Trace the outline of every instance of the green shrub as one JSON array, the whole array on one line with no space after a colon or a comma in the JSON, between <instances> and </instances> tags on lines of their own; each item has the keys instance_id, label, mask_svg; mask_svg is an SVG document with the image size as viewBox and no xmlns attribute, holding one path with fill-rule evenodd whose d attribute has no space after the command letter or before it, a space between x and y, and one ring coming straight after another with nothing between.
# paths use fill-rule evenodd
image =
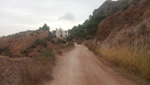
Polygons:
<instances>
[{"instance_id":1,"label":"green shrub","mask_svg":"<svg viewBox=\"0 0 150 85\"><path fill-rule=\"evenodd\" d=\"M9 47L4 47L6 48L0 48L0 55L3 54L7 55L8 56L12 55L11 54Z\"/></svg>"},{"instance_id":2,"label":"green shrub","mask_svg":"<svg viewBox=\"0 0 150 85\"><path fill-rule=\"evenodd\" d=\"M32 33L29 34L32 36L34 36L34 34Z\"/></svg>"},{"instance_id":3,"label":"green shrub","mask_svg":"<svg viewBox=\"0 0 150 85\"><path fill-rule=\"evenodd\" d=\"M128 5L123 8L125 10L129 8L129 5Z\"/></svg>"},{"instance_id":4,"label":"green shrub","mask_svg":"<svg viewBox=\"0 0 150 85\"><path fill-rule=\"evenodd\" d=\"M142 0L132 0L131 3L131 4L136 5Z\"/></svg>"},{"instance_id":5,"label":"green shrub","mask_svg":"<svg viewBox=\"0 0 150 85\"><path fill-rule=\"evenodd\" d=\"M62 39L58 39L57 44L60 43L66 44L66 41Z\"/></svg>"},{"instance_id":6,"label":"green shrub","mask_svg":"<svg viewBox=\"0 0 150 85\"><path fill-rule=\"evenodd\" d=\"M49 61L53 61L55 59L55 55L52 50L48 50L44 51L41 51L39 56L35 57L37 58L35 59L43 64L45 64L49 62Z\"/></svg>"},{"instance_id":7,"label":"green shrub","mask_svg":"<svg viewBox=\"0 0 150 85\"><path fill-rule=\"evenodd\" d=\"M50 41L54 44L55 44L55 41L53 40Z\"/></svg>"},{"instance_id":8,"label":"green shrub","mask_svg":"<svg viewBox=\"0 0 150 85\"><path fill-rule=\"evenodd\" d=\"M83 41L81 40L77 40L77 44L82 44Z\"/></svg>"},{"instance_id":9,"label":"green shrub","mask_svg":"<svg viewBox=\"0 0 150 85\"><path fill-rule=\"evenodd\" d=\"M21 54L26 54L24 55L28 56L28 54L32 49L31 48L27 48L26 50L21 51Z\"/></svg>"},{"instance_id":10,"label":"green shrub","mask_svg":"<svg viewBox=\"0 0 150 85\"><path fill-rule=\"evenodd\" d=\"M56 38L56 35L55 35L50 32L49 31L49 35L43 40L52 41L53 38Z\"/></svg>"},{"instance_id":11,"label":"green shrub","mask_svg":"<svg viewBox=\"0 0 150 85\"><path fill-rule=\"evenodd\" d=\"M97 46L87 42L86 41L85 46L89 48L88 49L92 51L93 53L97 55L98 53Z\"/></svg>"},{"instance_id":12,"label":"green shrub","mask_svg":"<svg viewBox=\"0 0 150 85\"><path fill-rule=\"evenodd\" d=\"M37 39L37 40L29 47L34 48L38 45L40 45L46 47L47 47L47 42L44 40Z\"/></svg>"},{"instance_id":13,"label":"green shrub","mask_svg":"<svg viewBox=\"0 0 150 85\"><path fill-rule=\"evenodd\" d=\"M49 31L50 30L49 25L48 27L46 23L42 26L44 27L39 27L39 30L48 30Z\"/></svg>"},{"instance_id":14,"label":"green shrub","mask_svg":"<svg viewBox=\"0 0 150 85\"><path fill-rule=\"evenodd\" d=\"M74 47L74 43L73 42L69 42L67 45L67 47Z\"/></svg>"},{"instance_id":15,"label":"green shrub","mask_svg":"<svg viewBox=\"0 0 150 85\"><path fill-rule=\"evenodd\" d=\"M36 48L36 46L40 45L46 47L47 47L47 42L44 40L37 39L33 44L32 42L32 45L26 49L22 51L21 50L21 54L26 54L24 55L28 56L28 53L32 51L32 49Z\"/></svg>"},{"instance_id":16,"label":"green shrub","mask_svg":"<svg viewBox=\"0 0 150 85\"><path fill-rule=\"evenodd\" d=\"M88 40L89 39L93 39L95 37L93 36L89 35L84 39Z\"/></svg>"},{"instance_id":17,"label":"green shrub","mask_svg":"<svg viewBox=\"0 0 150 85\"><path fill-rule=\"evenodd\" d=\"M62 49L66 48L66 44L62 44L62 43L58 45L58 48Z\"/></svg>"},{"instance_id":18,"label":"green shrub","mask_svg":"<svg viewBox=\"0 0 150 85\"><path fill-rule=\"evenodd\" d=\"M72 41L74 37L71 35L66 38L68 42Z\"/></svg>"}]
</instances>

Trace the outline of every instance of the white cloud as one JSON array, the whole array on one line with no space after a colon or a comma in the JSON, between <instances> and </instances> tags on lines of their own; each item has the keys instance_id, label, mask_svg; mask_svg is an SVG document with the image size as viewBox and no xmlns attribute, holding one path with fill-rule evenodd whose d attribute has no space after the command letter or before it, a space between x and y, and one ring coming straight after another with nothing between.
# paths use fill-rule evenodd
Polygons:
<instances>
[{"instance_id":1,"label":"white cloud","mask_svg":"<svg viewBox=\"0 0 150 85\"><path fill-rule=\"evenodd\" d=\"M76 20L75 16L71 13L67 13L63 15L64 16L59 17L59 20L65 20L72 21Z\"/></svg>"},{"instance_id":2,"label":"white cloud","mask_svg":"<svg viewBox=\"0 0 150 85\"><path fill-rule=\"evenodd\" d=\"M81 24L83 23L85 19L87 19L90 14L92 14L93 10L99 7L105 0L64 0L0 0L0 36L5 35L11 34L15 32L23 31L31 29L32 30L38 29L38 27L44 25L42 24L46 23L53 29L60 27L60 26L65 29L70 29L75 25Z\"/></svg>"}]
</instances>

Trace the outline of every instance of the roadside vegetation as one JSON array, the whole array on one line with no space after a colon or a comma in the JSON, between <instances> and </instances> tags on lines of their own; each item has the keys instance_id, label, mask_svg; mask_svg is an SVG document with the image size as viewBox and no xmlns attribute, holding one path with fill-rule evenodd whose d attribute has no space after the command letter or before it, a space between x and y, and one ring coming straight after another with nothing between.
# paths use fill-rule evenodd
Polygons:
<instances>
[{"instance_id":1,"label":"roadside vegetation","mask_svg":"<svg viewBox=\"0 0 150 85\"><path fill-rule=\"evenodd\" d=\"M89 49L90 50L97 55L105 59L110 62L110 63L118 68L120 68L124 70L141 78L142 79L147 80L145 81L150 81L150 54L149 56L148 51L144 50L139 50L136 48L131 47L127 46L119 46L110 48L100 47L102 48L95 46L97 45L94 45L90 43L85 43L85 47L86 45Z\"/></svg>"},{"instance_id":2,"label":"roadside vegetation","mask_svg":"<svg viewBox=\"0 0 150 85\"><path fill-rule=\"evenodd\" d=\"M136 48L132 48L127 46L117 46L119 47L111 48L102 48L98 49L98 51L100 54L101 55L106 59L111 62L111 63L117 67L122 68L128 72L136 75L137 76L141 77L143 79L147 79L145 80L150 81L150 55L148 54L147 53L145 50L137 50Z\"/></svg>"},{"instance_id":3,"label":"roadside vegetation","mask_svg":"<svg viewBox=\"0 0 150 85\"><path fill-rule=\"evenodd\" d=\"M31 46L30 46L25 50L21 52L21 53L26 55L27 57L29 52L30 52L38 46L42 46L43 48L39 50L38 51L38 55L31 58L35 61L34 62L32 65L28 65L25 67L21 69L21 77L23 84L24 85L36 85L40 83L42 83L42 81L44 81L52 79L51 75L52 71L52 67L54 63L55 59L55 54L52 49L46 49L48 45L47 41L48 42L52 42L52 39L56 37L53 35L52 34L49 30L49 28L45 23L42 28L41 26L39 29L40 30L45 30L49 31L49 35L45 38L44 39L40 39L34 40L36 41L32 43Z\"/></svg>"},{"instance_id":4,"label":"roadside vegetation","mask_svg":"<svg viewBox=\"0 0 150 85\"><path fill-rule=\"evenodd\" d=\"M84 39L89 38L94 38L92 37L96 35L96 34L99 22L101 22L104 18L105 20L106 16L99 16L95 17L91 15L89 16L89 20L88 18L82 25L75 26L70 30L69 31L70 35L67 39L68 41L72 41L71 40L80 38Z\"/></svg>"},{"instance_id":5,"label":"roadside vegetation","mask_svg":"<svg viewBox=\"0 0 150 85\"><path fill-rule=\"evenodd\" d=\"M72 42L68 42L64 39L57 39L56 36L55 36L49 31L49 35L47 37L43 39L39 39L35 40L36 41L32 43L28 48L23 51L22 50L22 54L25 54L26 56L35 49L39 49L36 51L38 51L38 55L36 56L31 57L35 60L35 64L33 64L29 66L27 66L21 70L22 79L23 85L36 85L42 83L43 81L50 80L52 79L51 75L52 71L52 67L55 63L56 56L58 55L62 55L63 51L66 50L72 49L74 47L74 43ZM43 27L40 27L39 30L49 30L49 27L45 24L44 23ZM48 49L48 44L50 41L53 45L53 48ZM38 46L42 47L41 49L37 48Z\"/></svg>"},{"instance_id":6,"label":"roadside vegetation","mask_svg":"<svg viewBox=\"0 0 150 85\"><path fill-rule=\"evenodd\" d=\"M52 75L52 68L55 63L56 56L58 55L62 55L63 51L66 50L72 49L74 47L74 43L72 42L68 42L64 39L57 39L56 36L54 36L50 31L48 36L49 37L47 37L43 39L39 39L35 40L36 41L32 43L26 50L22 51L23 54L26 54L26 56L29 56L27 55L39 46L43 48L41 49L36 50L38 51L38 55L33 57L31 57L35 60L34 63L35 64L29 65L25 67L21 70L21 74L23 85L35 85L40 84L44 81L51 80L52 78L51 73ZM45 23L42 28L41 26L39 29L40 30L49 30L49 28ZM53 48L49 49L47 48L48 46L48 42L51 42L53 44Z\"/></svg>"},{"instance_id":7,"label":"roadside vegetation","mask_svg":"<svg viewBox=\"0 0 150 85\"><path fill-rule=\"evenodd\" d=\"M21 78L23 85L35 85L43 83L43 81L51 80L52 78L51 73L52 75L52 67L54 63L55 59L55 54L50 50L45 50L47 51L42 51L39 56L35 57L35 60L33 64L29 65L26 65L28 66L22 68L21 71Z\"/></svg>"},{"instance_id":8,"label":"roadside vegetation","mask_svg":"<svg viewBox=\"0 0 150 85\"><path fill-rule=\"evenodd\" d=\"M87 47L89 47L87 48L93 52L93 53L97 55L98 54L98 50L97 46L90 43L90 42L86 42L83 44Z\"/></svg>"},{"instance_id":9,"label":"roadside vegetation","mask_svg":"<svg viewBox=\"0 0 150 85\"><path fill-rule=\"evenodd\" d=\"M55 59L55 55L51 49L45 51L41 51L39 56L35 57L37 61L38 61L42 64L44 65L50 62L53 62Z\"/></svg>"},{"instance_id":10,"label":"roadside vegetation","mask_svg":"<svg viewBox=\"0 0 150 85\"><path fill-rule=\"evenodd\" d=\"M98 45L93 44L90 42L86 42L84 43L89 49L90 50L97 55L102 57L108 61L115 66L124 70L141 78L142 79L149 81L150 81L150 54L148 54L148 51L140 49L135 48L137 47L125 46L117 46L108 48L104 47L98 47ZM106 15L104 11L104 14L102 9L101 11L100 8L96 10L97 12L98 13L94 15L90 15L88 19L82 24L77 26L75 26L69 31L70 33L70 37L69 35L68 40L74 40L72 39L81 40L81 39L85 40L90 39L94 39L94 38L97 33L98 24L106 18L112 14L118 11L123 10L127 10L130 6L138 4L141 0L132 0L129 4L128 2L127 0L119 0L118 3L121 7L122 8L118 9L118 5L114 6L114 8L111 13L111 10L109 15ZM124 2L128 3L128 4L124 5ZM77 42L81 43L79 41ZM102 35L101 37L103 37ZM120 5L121 4L123 5ZM118 10L115 10L116 9Z\"/></svg>"},{"instance_id":11,"label":"roadside vegetation","mask_svg":"<svg viewBox=\"0 0 150 85\"><path fill-rule=\"evenodd\" d=\"M24 54L25 56L28 56L29 53L34 50L33 49L35 49L37 46L41 46L45 48L48 46L48 42L52 42L53 43L53 41L52 40L53 38L56 38L56 36L51 33L51 31L49 31L51 29L46 24L43 25L44 26L39 28L38 30L45 30L45 31L48 31L48 36L43 39L39 39L38 37L31 45L27 48L26 49L21 51L21 54ZM36 32L36 31L35 31ZM32 34L32 33L31 33ZM33 35L32 36L33 36Z\"/></svg>"},{"instance_id":12,"label":"roadside vegetation","mask_svg":"<svg viewBox=\"0 0 150 85\"><path fill-rule=\"evenodd\" d=\"M26 67L20 67L21 71L20 74L23 85L36 85L43 82L41 81L43 81L52 79L51 75L52 71L52 67L55 61L56 54L57 55L62 55L62 51L65 49L71 50L74 46L73 39L76 39L78 44L81 44L84 40L93 39L96 35L98 27L98 24L108 16L109 15L103 15L99 13L98 12L98 16L90 15L89 18L84 23L77 26L75 26L70 30L69 31L70 35L67 38L67 40L63 39L54 39L57 37L54 35L49 31L50 29L47 25L48 24L44 24L43 27L39 27L38 31L39 30L42 30L50 32L49 33L49 35L43 39L39 39L37 38L30 46L20 52L24 55L29 58L28 54L33 51L36 47L41 46L42 49L38 50L38 55L33 57L31 57L34 61L33 64L27 64ZM128 72L140 77L140 78L150 81L150 55L144 50L138 50L138 49L125 46L120 46L113 48L100 48L95 45L94 45L89 42L84 44L93 52L97 55L101 56L110 62L115 66L119 68L121 68ZM7 48L0 49L0 54L3 54L5 51L6 53L5 54L9 56L10 52L10 49L6 47ZM17 38L25 35L26 32L21 32L23 33L16 34L13 36L9 36ZM54 48L52 49L46 49L44 48L48 47L48 42L51 42L54 46ZM141 0L132 0L135 2L131 2L136 5ZM39 32L35 30L36 34L32 33L29 35L32 36L39 34ZM130 5L128 5L124 7L124 10L128 9Z\"/></svg>"},{"instance_id":13,"label":"roadside vegetation","mask_svg":"<svg viewBox=\"0 0 150 85\"><path fill-rule=\"evenodd\" d=\"M98 24L106 18L114 13L115 13L121 10L125 10L129 8L130 6L138 4L141 0L130 0L130 3L129 0L118 0L116 3L115 1L111 3L113 3L113 5L111 4L106 4L108 5L112 5L111 7L107 6L106 8L104 3L104 5L105 9L101 8L103 9L99 8L94 10L92 15L90 15L88 19L84 21L84 23L82 24L77 25L79 26L74 26L73 28L69 30L70 36L66 39L69 41L70 41L74 39L92 39L95 35L96 37L98 26ZM112 8L112 10L110 11L107 10L107 13L105 10L107 9L105 8L110 9Z\"/></svg>"}]
</instances>

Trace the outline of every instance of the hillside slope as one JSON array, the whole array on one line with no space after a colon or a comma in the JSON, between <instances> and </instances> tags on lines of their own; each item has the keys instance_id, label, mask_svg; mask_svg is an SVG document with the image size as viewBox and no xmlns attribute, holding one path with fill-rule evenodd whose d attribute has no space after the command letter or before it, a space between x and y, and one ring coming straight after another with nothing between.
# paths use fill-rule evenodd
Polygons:
<instances>
[{"instance_id":1,"label":"hillside slope","mask_svg":"<svg viewBox=\"0 0 150 85\"><path fill-rule=\"evenodd\" d=\"M96 17L101 16L99 15L104 16L108 16L121 10L125 10L131 6L136 4L140 2L138 1L142 1L140 0L120 0L116 1L106 1L98 8L93 11L93 16Z\"/></svg>"},{"instance_id":2,"label":"hillside slope","mask_svg":"<svg viewBox=\"0 0 150 85\"><path fill-rule=\"evenodd\" d=\"M38 30L34 31L30 31L22 32L12 35L11 35L4 37L0 38L0 55L3 55L13 57L22 57L29 56L31 57L36 55L37 53L36 54L37 50L38 50L44 47L46 48L47 47L51 48L53 46L49 46L49 45L53 44L51 42L41 41L44 39L47 37L48 37L49 33L49 31L45 30ZM37 44L43 44L41 45L36 46L38 47L34 46ZM47 45L48 45L48 46L44 46ZM28 52L31 51L33 52ZM48 43L50 44L47 44Z\"/></svg>"},{"instance_id":3,"label":"hillside slope","mask_svg":"<svg viewBox=\"0 0 150 85\"><path fill-rule=\"evenodd\" d=\"M137 76L143 80L149 81L150 79L150 34L150 0L142 0L141 2L136 5L134 5L129 8L125 10L123 10L113 14L105 19L100 23L99 24L97 32L96 40L97 46L87 45L90 46L90 49L101 56L102 56L107 60L111 62L111 64L119 68L120 68L129 73L131 73ZM145 84L148 85L150 84Z\"/></svg>"},{"instance_id":4,"label":"hillside slope","mask_svg":"<svg viewBox=\"0 0 150 85\"><path fill-rule=\"evenodd\" d=\"M43 81L51 80L52 78L51 74L52 72L52 67L55 61L55 57L62 54L62 50L66 48L66 49L73 48L73 43L66 43L66 41L64 40L55 38L55 37L49 30L49 28L45 23L42 28L41 26L38 30L32 31L28 31L22 32L7 36L1 37L0 38L0 85L42 85L40 84L44 82ZM54 41L52 40L55 39Z\"/></svg>"},{"instance_id":5,"label":"hillside slope","mask_svg":"<svg viewBox=\"0 0 150 85\"><path fill-rule=\"evenodd\" d=\"M77 39L81 38L82 39L88 39L92 38L96 36L97 28L98 28L98 24L102 21L107 17L111 16L113 13L117 13L116 12L125 10L134 5L138 4L141 0L123 0L113 1L109 0L111 1L106 1L98 8L94 10L92 15L89 16L89 19L85 20L86 21L82 24L77 25L79 26L75 26L68 32L70 32L70 36L69 39L75 38Z\"/></svg>"},{"instance_id":6,"label":"hillside slope","mask_svg":"<svg viewBox=\"0 0 150 85\"><path fill-rule=\"evenodd\" d=\"M150 2L149 0L143 0L142 2L129 8L126 10L118 12L112 15L101 22L98 27L97 36L97 41L101 42L102 44L108 47L116 46L119 45L123 45L138 46L143 47L150 48L150 44L149 46L150 41L149 37L150 37L150 4L149 6Z\"/></svg>"}]
</instances>

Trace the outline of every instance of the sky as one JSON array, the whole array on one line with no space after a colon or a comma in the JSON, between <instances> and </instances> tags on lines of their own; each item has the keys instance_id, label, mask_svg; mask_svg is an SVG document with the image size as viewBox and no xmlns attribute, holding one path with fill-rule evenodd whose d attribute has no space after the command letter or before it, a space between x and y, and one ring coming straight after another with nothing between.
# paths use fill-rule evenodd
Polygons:
<instances>
[{"instance_id":1,"label":"sky","mask_svg":"<svg viewBox=\"0 0 150 85\"><path fill-rule=\"evenodd\" d=\"M0 36L2 36L12 34L23 31L30 30L35 30L44 25L45 22L50 28L50 30L55 30L56 28L60 28L60 27L65 30L70 29L74 26L80 24L82 24L87 18L88 20L89 15L91 15L94 9L98 8L105 0L0 0Z\"/></svg>"}]
</instances>

